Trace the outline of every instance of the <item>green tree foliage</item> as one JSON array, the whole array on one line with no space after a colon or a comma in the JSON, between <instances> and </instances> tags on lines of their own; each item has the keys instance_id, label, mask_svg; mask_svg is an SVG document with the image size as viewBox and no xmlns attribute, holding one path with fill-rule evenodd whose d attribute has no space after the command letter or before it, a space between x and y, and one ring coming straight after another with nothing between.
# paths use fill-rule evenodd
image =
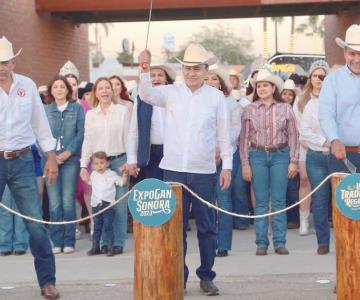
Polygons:
<instances>
[{"instance_id":1,"label":"green tree foliage","mask_svg":"<svg viewBox=\"0 0 360 300\"><path fill-rule=\"evenodd\" d=\"M220 23L213 28L206 27L202 27L201 31L193 34L186 45L181 46L179 51L174 55L177 57L182 58L186 47L191 43L198 43L205 47L209 51L213 52L222 64L246 64L252 61L254 57L250 54L252 41L246 41L236 35L232 29L232 28ZM168 62L177 62L173 56Z\"/></svg>"},{"instance_id":2,"label":"green tree foliage","mask_svg":"<svg viewBox=\"0 0 360 300\"><path fill-rule=\"evenodd\" d=\"M123 52L119 52L117 58L118 62L121 64L130 64L134 62L134 58L133 53L124 52L123 50Z\"/></svg>"},{"instance_id":3,"label":"green tree foliage","mask_svg":"<svg viewBox=\"0 0 360 300\"><path fill-rule=\"evenodd\" d=\"M302 23L296 28L296 32L303 34L306 36L310 36L317 35L322 38L323 38L325 34L324 23L324 18L320 19L320 15L313 15L308 17L308 19L306 23Z\"/></svg>"}]
</instances>

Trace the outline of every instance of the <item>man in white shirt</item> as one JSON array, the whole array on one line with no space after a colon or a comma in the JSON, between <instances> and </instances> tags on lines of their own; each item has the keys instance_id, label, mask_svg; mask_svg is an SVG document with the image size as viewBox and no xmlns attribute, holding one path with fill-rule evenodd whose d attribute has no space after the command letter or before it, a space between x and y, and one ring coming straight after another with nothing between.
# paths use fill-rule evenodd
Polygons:
<instances>
[{"instance_id":1,"label":"man in white shirt","mask_svg":"<svg viewBox=\"0 0 360 300\"><path fill-rule=\"evenodd\" d=\"M182 67L185 84L152 87L149 70L151 55L148 49L140 53L139 60L141 70L139 88L140 97L150 104L165 107L164 156L160 164L160 168L164 169L164 180L181 182L185 184L201 197L212 203L215 202L216 173L215 155L216 145L220 148L223 169L220 175L220 184L223 189L229 188L231 180L232 158L232 149L230 139L230 129L224 96L222 92L205 84L204 81L208 71L208 66L215 62L215 58L208 53L201 45L191 43L185 52ZM184 244L184 257L186 253L186 230L188 223L190 202L194 213L197 225L201 265L196 272L200 280L200 287L206 295L218 295L218 289L213 282L216 273L212 270L214 261L217 243L216 220L216 212L192 197L189 193L183 191L183 222ZM184 270L185 287L189 271L185 263Z\"/></svg>"},{"instance_id":2,"label":"man in white shirt","mask_svg":"<svg viewBox=\"0 0 360 300\"><path fill-rule=\"evenodd\" d=\"M38 91L33 81L27 77L13 73L15 65L15 57L21 53L21 50L14 56L12 44L3 36L0 40L0 200L6 184L8 185L20 212L25 215L38 219L42 219L42 211L37 190L37 185L33 158L30 146L37 141L47 156L47 161L44 168L44 173L51 184L59 174L54 151L55 147L55 140L52 135ZM59 294L55 287L55 261L47 231L43 224L24 220L30 236L29 244L35 261L35 267L42 296L47 299L59 299Z\"/></svg>"}]
</instances>

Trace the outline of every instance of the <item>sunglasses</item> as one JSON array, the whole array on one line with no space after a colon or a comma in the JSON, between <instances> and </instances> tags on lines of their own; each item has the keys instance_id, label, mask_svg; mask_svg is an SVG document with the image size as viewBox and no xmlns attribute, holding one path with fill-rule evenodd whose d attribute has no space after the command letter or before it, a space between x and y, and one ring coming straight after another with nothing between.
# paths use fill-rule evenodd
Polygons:
<instances>
[{"instance_id":1,"label":"sunglasses","mask_svg":"<svg viewBox=\"0 0 360 300\"><path fill-rule=\"evenodd\" d=\"M317 78L318 78L322 81L324 81L324 80L326 76L327 75L321 75L313 74L312 77Z\"/></svg>"}]
</instances>

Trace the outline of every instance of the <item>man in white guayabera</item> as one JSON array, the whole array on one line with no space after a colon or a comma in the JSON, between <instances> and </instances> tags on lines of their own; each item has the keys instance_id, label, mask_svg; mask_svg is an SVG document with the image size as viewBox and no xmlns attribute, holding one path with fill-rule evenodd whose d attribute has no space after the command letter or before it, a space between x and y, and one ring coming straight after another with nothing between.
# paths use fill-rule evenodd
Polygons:
<instances>
[{"instance_id":1,"label":"man in white guayabera","mask_svg":"<svg viewBox=\"0 0 360 300\"><path fill-rule=\"evenodd\" d=\"M215 154L216 146L220 148L223 169L220 176L220 184L223 189L229 188L231 180L232 158L232 150L230 138L229 122L226 110L226 105L223 93L214 88L204 84L209 65L215 63L216 59L212 56L199 44L190 44L186 49L183 60L178 60L182 65L182 70L185 83L152 87L149 70L151 55L147 49L139 54L139 64L141 68L139 91L142 100L152 105L164 107L166 111L165 120L164 145L164 155L159 166L164 170L164 180L180 182L186 185L201 197L212 203L215 203L216 171ZM186 253L186 229L188 225L190 202L194 213L197 227L201 264L195 272L200 279L200 288L207 295L216 295L220 292L213 282L216 273L212 270L214 263L217 242L216 229L216 212L192 197L188 192L183 191L183 223L184 245L184 260ZM184 268L184 289L185 287L189 272L185 263Z\"/></svg>"}]
</instances>

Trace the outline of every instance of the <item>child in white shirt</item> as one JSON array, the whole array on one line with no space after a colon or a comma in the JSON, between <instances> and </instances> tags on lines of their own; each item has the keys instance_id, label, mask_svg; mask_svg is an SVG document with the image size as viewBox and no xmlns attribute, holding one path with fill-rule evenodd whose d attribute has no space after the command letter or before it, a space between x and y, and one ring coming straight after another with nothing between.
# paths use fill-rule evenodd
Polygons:
<instances>
[{"instance_id":1,"label":"child in white shirt","mask_svg":"<svg viewBox=\"0 0 360 300\"><path fill-rule=\"evenodd\" d=\"M128 176L125 171L121 177L115 172L109 169L109 162L105 152L100 151L94 153L91 158L91 162L93 171L90 176L90 182L88 182L92 187L91 201L92 213L94 214L108 206L115 201L116 189L116 185L123 186L127 184ZM100 244L101 234L104 228L105 237L108 237L108 249L107 256L113 256L113 227L114 209L110 208L103 213L94 218L94 227L92 247L87 253L88 256L99 254L101 253L100 248Z\"/></svg>"}]
</instances>

